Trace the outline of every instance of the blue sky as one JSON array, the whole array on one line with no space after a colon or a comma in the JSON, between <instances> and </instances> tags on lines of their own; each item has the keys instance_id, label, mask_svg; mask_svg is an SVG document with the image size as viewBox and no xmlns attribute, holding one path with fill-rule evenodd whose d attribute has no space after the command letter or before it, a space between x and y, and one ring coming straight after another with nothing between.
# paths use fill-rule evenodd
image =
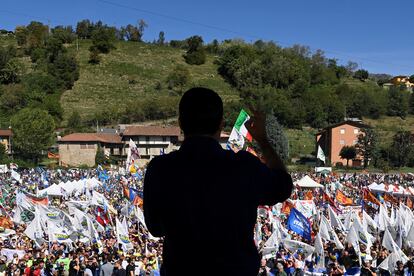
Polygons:
<instances>
[{"instance_id":1,"label":"blue sky","mask_svg":"<svg viewBox=\"0 0 414 276\"><path fill-rule=\"evenodd\" d=\"M325 51L327 56L338 58L341 64L350 60L355 61L363 68L376 73L403 74L414 75L414 0L376 0L274 0L270 1L224 0L195 1L185 0L176 1L158 0L137 1L131 0L35 0L2 0L0 8L0 28L13 29L17 25L28 24L32 19L46 23L50 20L51 25L71 24L75 26L77 21L87 18L94 21L101 20L110 25L119 26L137 22L142 17L149 25L144 36L144 40L152 40L158 36L159 31L164 31L167 39L182 39L198 33L207 41L214 39L242 38L250 42L258 39L273 40L284 46L295 44L309 45L313 50L320 49Z\"/></svg>"}]
</instances>

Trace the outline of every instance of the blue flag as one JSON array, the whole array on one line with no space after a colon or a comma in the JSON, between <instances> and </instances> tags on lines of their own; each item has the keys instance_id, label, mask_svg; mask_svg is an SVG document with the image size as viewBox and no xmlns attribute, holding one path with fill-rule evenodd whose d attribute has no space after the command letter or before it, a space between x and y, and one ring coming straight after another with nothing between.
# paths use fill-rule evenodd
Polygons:
<instances>
[{"instance_id":1,"label":"blue flag","mask_svg":"<svg viewBox=\"0 0 414 276\"><path fill-rule=\"evenodd\" d=\"M306 239L310 241L311 239L311 226L309 220L301 213L296 209L292 207L287 223L287 228L300 235Z\"/></svg>"}]
</instances>

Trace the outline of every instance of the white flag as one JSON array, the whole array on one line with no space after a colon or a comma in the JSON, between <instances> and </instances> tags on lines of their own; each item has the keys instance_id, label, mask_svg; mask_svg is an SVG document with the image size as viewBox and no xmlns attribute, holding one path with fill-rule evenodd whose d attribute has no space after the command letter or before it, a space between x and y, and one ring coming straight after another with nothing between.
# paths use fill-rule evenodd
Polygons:
<instances>
[{"instance_id":1,"label":"white flag","mask_svg":"<svg viewBox=\"0 0 414 276\"><path fill-rule=\"evenodd\" d=\"M321 268L325 268L325 259L324 248L320 233L320 232L316 235L314 244L315 248L315 252L318 257L317 267Z\"/></svg>"},{"instance_id":2,"label":"white flag","mask_svg":"<svg viewBox=\"0 0 414 276\"><path fill-rule=\"evenodd\" d=\"M286 249L292 253L294 253L299 250L301 250L305 256L305 258L306 258L312 254L315 250L315 248L314 247L302 242L294 240L283 240L283 244Z\"/></svg>"},{"instance_id":3,"label":"white flag","mask_svg":"<svg viewBox=\"0 0 414 276\"><path fill-rule=\"evenodd\" d=\"M339 218L337 217L336 213L335 213L330 205L328 205L329 214L330 224L332 227L333 228L337 228L341 230L341 231L345 231L345 228L343 224Z\"/></svg>"},{"instance_id":4,"label":"white flag","mask_svg":"<svg viewBox=\"0 0 414 276\"><path fill-rule=\"evenodd\" d=\"M358 256L360 265L362 264L361 259L361 253L359 244L358 240L359 240L358 236L354 228L355 227L351 227L347 235L346 240L347 242L351 243L355 251Z\"/></svg>"},{"instance_id":5,"label":"white flag","mask_svg":"<svg viewBox=\"0 0 414 276\"><path fill-rule=\"evenodd\" d=\"M377 223L363 210L363 225L366 230L372 234L376 234L378 227Z\"/></svg>"},{"instance_id":6,"label":"white flag","mask_svg":"<svg viewBox=\"0 0 414 276\"><path fill-rule=\"evenodd\" d=\"M20 183L22 183L20 174L13 170L11 170L11 177L13 178Z\"/></svg>"},{"instance_id":7,"label":"white flag","mask_svg":"<svg viewBox=\"0 0 414 276\"><path fill-rule=\"evenodd\" d=\"M116 217L116 232L118 244L122 244L122 247L124 251L128 251L134 248L131 242L129 237L128 228L123 221L123 223L121 223Z\"/></svg>"},{"instance_id":8,"label":"white flag","mask_svg":"<svg viewBox=\"0 0 414 276\"><path fill-rule=\"evenodd\" d=\"M378 219L378 226L380 231L385 231L391 224L389 216L388 218L388 213L386 207L382 204L381 203L380 207Z\"/></svg>"},{"instance_id":9,"label":"white flag","mask_svg":"<svg viewBox=\"0 0 414 276\"><path fill-rule=\"evenodd\" d=\"M386 229L384 235L382 245L384 247L390 251L396 253L399 259L403 261L403 263L405 263L409 260L408 258L402 251L395 242L392 237L388 229Z\"/></svg>"},{"instance_id":10,"label":"white flag","mask_svg":"<svg viewBox=\"0 0 414 276\"><path fill-rule=\"evenodd\" d=\"M41 226L39 217L38 212L35 216L35 217L27 226L26 230L24 231L25 235L35 242L38 247L40 247L45 241L43 238L43 233L44 233Z\"/></svg>"},{"instance_id":11,"label":"white flag","mask_svg":"<svg viewBox=\"0 0 414 276\"><path fill-rule=\"evenodd\" d=\"M326 217L322 215L321 220L319 234L320 232L320 237L325 239L326 240L333 241L338 249L342 250L344 247L340 241L339 238L334 230L329 223Z\"/></svg>"},{"instance_id":12,"label":"white flag","mask_svg":"<svg viewBox=\"0 0 414 276\"><path fill-rule=\"evenodd\" d=\"M408 234L404 241L404 244L409 248L410 248L414 247L414 223L412 223L409 232L408 230Z\"/></svg>"},{"instance_id":13,"label":"white flag","mask_svg":"<svg viewBox=\"0 0 414 276\"><path fill-rule=\"evenodd\" d=\"M318 145L317 158L323 162L325 163L326 158L324 153L320 145Z\"/></svg>"},{"instance_id":14,"label":"white flag","mask_svg":"<svg viewBox=\"0 0 414 276\"><path fill-rule=\"evenodd\" d=\"M126 167L126 171L129 172L131 171L131 165L135 165L135 160L138 160L139 156L140 158L139 154L138 149L135 143L132 139L130 139L129 144L129 146L127 154Z\"/></svg>"},{"instance_id":15,"label":"white flag","mask_svg":"<svg viewBox=\"0 0 414 276\"><path fill-rule=\"evenodd\" d=\"M398 260L400 260L397 254L393 252L389 255L388 255L386 259L384 259L382 263L378 265L377 269L378 268L380 268L391 273L392 276L395 269L395 265Z\"/></svg>"}]
</instances>

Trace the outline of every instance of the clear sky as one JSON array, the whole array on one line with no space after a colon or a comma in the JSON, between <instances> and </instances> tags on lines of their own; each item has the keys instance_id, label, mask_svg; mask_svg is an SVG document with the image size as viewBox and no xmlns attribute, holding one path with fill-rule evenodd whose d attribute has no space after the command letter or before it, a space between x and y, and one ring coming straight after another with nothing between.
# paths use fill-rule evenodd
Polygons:
<instances>
[{"instance_id":1,"label":"clear sky","mask_svg":"<svg viewBox=\"0 0 414 276\"><path fill-rule=\"evenodd\" d=\"M341 64L351 60L357 62L359 66L375 73L404 74L410 75L414 73L414 0L271 0L267 1L259 0L211 0L207 1L187 0L149 0L145 1L127 0L1 0L0 11L0 28L12 30L17 25L28 24L32 19L53 25L71 24L75 26L77 21L87 18L94 21L101 20L109 25L119 26L137 22L141 18L145 20L149 26L144 35L144 40L151 41L158 36L159 31L164 31L167 39L183 39L195 34L201 35L207 42L215 38L222 40L228 38L242 38L250 42L258 39L273 40L283 46L298 44L310 46L312 50L323 49L328 57L336 57Z\"/></svg>"}]
</instances>

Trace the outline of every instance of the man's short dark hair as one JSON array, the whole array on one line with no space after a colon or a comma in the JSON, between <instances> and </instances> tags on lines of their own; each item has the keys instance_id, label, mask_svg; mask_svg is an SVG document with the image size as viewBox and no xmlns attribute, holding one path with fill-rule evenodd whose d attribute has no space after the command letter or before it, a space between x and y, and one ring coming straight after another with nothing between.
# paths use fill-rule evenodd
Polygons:
<instances>
[{"instance_id":1,"label":"man's short dark hair","mask_svg":"<svg viewBox=\"0 0 414 276\"><path fill-rule=\"evenodd\" d=\"M211 135L215 133L219 130L221 122L223 118L223 103L220 97L217 93L210 89L199 87L192 88L185 92L181 99L179 106L179 115L180 125L185 135Z\"/></svg>"}]
</instances>

